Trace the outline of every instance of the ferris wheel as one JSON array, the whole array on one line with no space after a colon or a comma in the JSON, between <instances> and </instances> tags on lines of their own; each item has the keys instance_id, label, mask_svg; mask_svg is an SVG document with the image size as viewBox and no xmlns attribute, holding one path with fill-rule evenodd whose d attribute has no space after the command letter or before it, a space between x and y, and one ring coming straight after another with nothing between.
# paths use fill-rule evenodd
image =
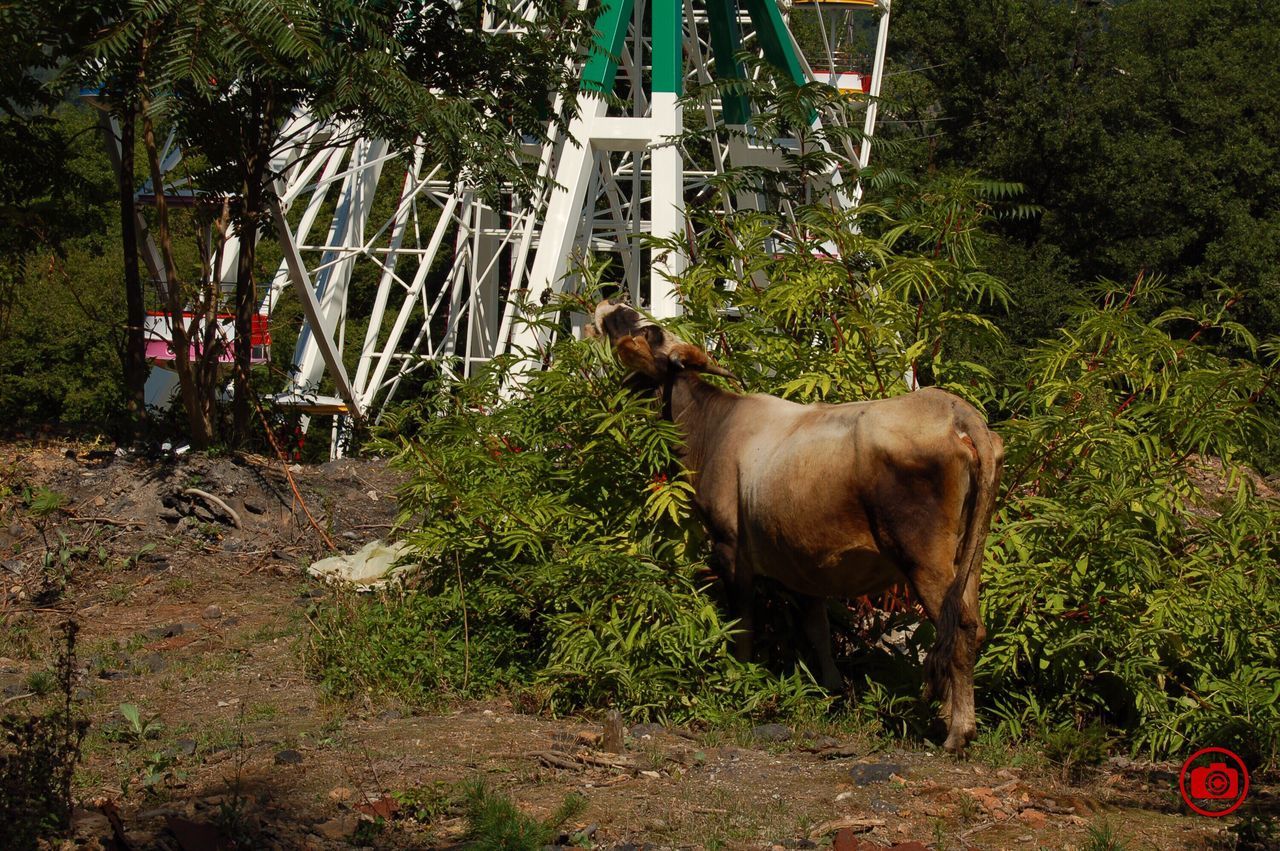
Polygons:
<instances>
[{"instance_id":1,"label":"ferris wheel","mask_svg":"<svg viewBox=\"0 0 1280 851\"><path fill-rule=\"evenodd\" d=\"M593 47L581 62L578 117L544 144L520 140L521 152L535 161L543 190L528 200L505 188L495 196L456 182L419 150L395 150L384 141L359 137L352 126L299 113L282 130L272 164L276 182L272 213L281 261L263 295L254 340L257 359L268 357L271 326L287 313L298 317L298 333L290 362L288 386L275 399L310 418L331 415L331 454L341 454L343 429L352 422L377 420L385 408L429 375L464 376L504 352L537 352L549 343L545 328L521 321L522 307L580 287L580 267L588 256L611 259L621 289L659 318L680 312L670 281L683 268L684 257L652 253L645 237L684 234L686 201L704 190L709 179L733 166L781 166L778 140L752 137L750 104L730 93L688 110L681 98L692 87L751 74L740 59L744 52L761 58L799 85L814 79L868 96L863 129L867 140L874 133L889 21L889 0L795 0L785 9L775 0L603 0ZM154 368L147 402L163 403L173 391L173 373L163 369L167 319L155 317L149 327ZM219 254L218 278L225 290L234 290L238 243L230 239ZM183 195L176 145L164 155L165 196ZM709 130L710 150L685 151L675 138L696 125ZM144 233L142 255L159 283L163 265ZM805 19L804 49L788 24ZM865 168L871 151L865 140L855 158ZM844 203L856 203L860 186L843 190ZM144 185L139 200L156 190ZM576 316L575 331L587 320Z\"/></svg>"}]
</instances>

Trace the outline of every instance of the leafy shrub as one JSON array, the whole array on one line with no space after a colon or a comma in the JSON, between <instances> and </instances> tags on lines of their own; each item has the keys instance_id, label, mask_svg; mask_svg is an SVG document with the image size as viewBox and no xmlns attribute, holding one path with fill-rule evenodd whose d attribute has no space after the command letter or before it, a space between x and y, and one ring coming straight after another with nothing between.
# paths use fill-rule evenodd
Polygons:
<instances>
[{"instance_id":1,"label":"leafy shrub","mask_svg":"<svg viewBox=\"0 0 1280 851\"><path fill-rule=\"evenodd\" d=\"M1105 284L1062 299L1067 325L1020 362L992 371L982 362L1002 345L998 328L980 313L1003 308L1008 290L981 267L979 250L992 217L1021 215L1012 185L949 177L921 185L868 175L870 201L852 212L827 203L796 203L788 214L691 210L692 237L655 242L654 251L680 249L691 261L676 283L685 314L667 324L682 338L704 346L751 389L806 402L854 401L905 393L909 380L944 387L983 407L1007 443L1005 495L989 544L982 607L990 638L979 659L978 694L985 716L1011 741L1061 740L1062 763L1098 759L1108 742L1078 731L1108 729L1118 744L1169 757L1206 742L1235 748L1253 762L1273 766L1280 751L1279 589L1280 505L1258 496L1241 463L1253 446L1277 440L1276 423L1257 406L1274 384L1280 347L1256 342L1234 317L1239 293L1153 315L1167 294L1143 276L1128 288ZM411 475L400 499L422 573L413 591L388 603L353 603L351 612L322 614L313 640L312 667L336 693L384 689L418 700L514 686L556 712L614 705L634 718L812 711L820 705L804 671L775 673L732 661L725 649L731 628L699 583L704 553L690 529L690 485L674 463L677 434L648 404L624 391L619 367L598 343L563 340L549 353L551 368L523 376L505 401L496 390L514 363L500 360L481 379L446 388L390 419L383 445ZM919 731L917 693L875 672L854 712L889 731ZM753 172L721 180L717 189L786 193L787 174ZM598 291L552 307L543 321L559 326L566 308L586 310ZM1221 492L1203 474L1206 464L1221 465Z\"/></svg>"},{"instance_id":2,"label":"leafy shrub","mask_svg":"<svg viewBox=\"0 0 1280 851\"><path fill-rule=\"evenodd\" d=\"M1230 298L1214 308L1171 311L1148 322L1138 314L1143 300L1159 294L1155 284L1140 281L1128 289L1108 288L1079 310L1073 327L1038 349L1025 387L1010 394L1012 416L1000 427L1006 438L1008 499L991 546L982 608L993 638L980 657L983 689L1027 706L1033 697L1059 722L1093 718L1128 730L1131 744L1153 755L1182 753L1197 743L1230 746L1255 761L1274 763L1280 748L1280 669L1276 665L1280 616L1280 504L1259 497L1236 458L1276 425L1258 416L1255 404L1275 373L1275 349L1262 347L1267 364L1217 353L1197 338L1228 338L1245 353L1258 349L1246 332L1229 318ZM1205 458L1221 459L1222 494L1204 474Z\"/></svg>"},{"instance_id":3,"label":"leafy shrub","mask_svg":"<svg viewBox=\"0 0 1280 851\"><path fill-rule=\"evenodd\" d=\"M623 375L605 349L566 341L556 351L556 368L532 377L519 399L496 406L496 374L460 386L392 419L389 446L411 476L399 496L421 570L412 590L373 601L347 600L343 608L318 613L309 658L312 669L335 694L380 690L428 704L446 695L485 694L501 686L523 690L552 712L616 705L633 718L705 718L742 711L759 717L798 710L817 702L817 690L803 673L779 680L760 666L739 664L726 651L731 629L695 578L704 567L696 544L681 524L688 512L690 486L674 468L675 429L645 403L620 388Z\"/></svg>"},{"instance_id":4,"label":"leafy shrub","mask_svg":"<svg viewBox=\"0 0 1280 851\"><path fill-rule=\"evenodd\" d=\"M34 849L40 846L40 841L64 831L69 827L72 807L71 784L88 723L75 714L72 701L77 624L70 621L63 625L64 643L57 661L57 684L61 701L47 712L23 717L7 714L0 722L0 824L4 824L9 849Z\"/></svg>"}]
</instances>

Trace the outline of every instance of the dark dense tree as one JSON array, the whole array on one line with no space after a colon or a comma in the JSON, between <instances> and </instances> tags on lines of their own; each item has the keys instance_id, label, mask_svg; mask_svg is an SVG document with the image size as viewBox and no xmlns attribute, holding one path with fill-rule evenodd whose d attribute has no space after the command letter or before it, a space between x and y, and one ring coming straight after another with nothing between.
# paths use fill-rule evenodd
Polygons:
<instances>
[{"instance_id":1,"label":"dark dense tree","mask_svg":"<svg viewBox=\"0 0 1280 851\"><path fill-rule=\"evenodd\" d=\"M1131 279L1142 269L1165 276L1174 290L1191 299L1221 285L1243 290L1250 328L1260 334L1280 333L1280 170L1280 62L1280 3L1240 0L1206 3L1141 0L1119 4L1041 0L989 0L959 5L938 0L917 0L901 6L893 25L891 59L901 72L890 77L890 96L895 102L887 132L907 142L895 166L974 171L1024 183L1028 202L1042 206L1042 216L1003 228L1010 241L1005 256L992 258L998 270L1009 273L1028 337L1041 336L1057 324L1061 289L1098 278Z\"/></svg>"}]
</instances>

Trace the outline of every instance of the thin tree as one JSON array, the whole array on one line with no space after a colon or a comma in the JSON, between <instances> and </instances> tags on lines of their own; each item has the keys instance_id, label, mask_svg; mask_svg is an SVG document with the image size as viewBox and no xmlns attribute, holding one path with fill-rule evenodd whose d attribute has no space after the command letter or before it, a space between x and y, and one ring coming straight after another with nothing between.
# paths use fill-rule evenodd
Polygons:
<instances>
[{"instance_id":1,"label":"thin tree","mask_svg":"<svg viewBox=\"0 0 1280 851\"><path fill-rule=\"evenodd\" d=\"M360 132L386 139L402 147L418 146L456 177L465 176L493 189L502 181L529 187L532 174L516 153L516 133L545 137L552 95L572 85L569 62L591 29L591 15L564 10L555 0L535 0L542 25L501 34L478 23L518 19L514 0L460 6L436 0L392 4L349 0L210 0L192 3L154 0L134 4L128 16L96 44L94 56L112 62L147 39L146 80L150 108L143 115L163 116L176 129L187 154L199 154L204 166L193 178L202 191L234 198L232 217L239 250L235 288L233 442L243 441L249 430L252 322L259 300L256 285L256 242L267 218L274 179L270 164L289 142L279 136L286 119L303 108L319 120L343 120Z\"/></svg>"}]
</instances>

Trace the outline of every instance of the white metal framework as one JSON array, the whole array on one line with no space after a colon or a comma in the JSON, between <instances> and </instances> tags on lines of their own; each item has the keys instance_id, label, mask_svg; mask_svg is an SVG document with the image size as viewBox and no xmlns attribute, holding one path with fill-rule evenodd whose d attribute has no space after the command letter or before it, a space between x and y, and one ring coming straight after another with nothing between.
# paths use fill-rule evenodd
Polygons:
<instances>
[{"instance_id":1,"label":"white metal framework","mask_svg":"<svg viewBox=\"0 0 1280 851\"><path fill-rule=\"evenodd\" d=\"M652 257L641 236L681 234L685 228L684 203L704 188L707 178L733 165L777 162L772 139L755 146L747 133L721 133L710 151L694 157L673 140L693 124L742 130L751 121L745 102L731 96L685 112L680 95L692 85L743 73L738 51L755 52L800 82L814 77L774 0L605 0L596 45L582 63L578 118L546 145L522 144L548 188L527 203L505 189L488 201L474 187L453 183L439 164L424 161L422 150L399 151L378 140L358 137L350 126L297 115L282 130L272 166L277 177L273 216L282 260L259 306L261 315L276 315L285 302L294 302L302 317L288 386L278 399L311 415L335 415L335 441L343 419L377 419L385 406L426 374L464 375L504 351L535 352L546 343L539 329L519 321L520 305L577 287L576 266L588 256L612 255L620 286L660 318L680 311L669 281L684 263L677 255ZM882 76L889 15L888 0L880 0L875 59L866 88L872 97L864 130L871 136ZM232 239L219 251L219 279L228 290L234 287L237 243ZM146 238L143 255L156 280L163 283L163 264ZM174 147L165 153L165 171L176 176L180 152ZM841 61L829 48L822 67L832 74ZM158 374L151 401L171 391ZM165 186L166 195L184 191L177 178ZM870 151L865 143L857 154L864 166ZM855 201L859 189L851 186L845 201Z\"/></svg>"}]
</instances>

